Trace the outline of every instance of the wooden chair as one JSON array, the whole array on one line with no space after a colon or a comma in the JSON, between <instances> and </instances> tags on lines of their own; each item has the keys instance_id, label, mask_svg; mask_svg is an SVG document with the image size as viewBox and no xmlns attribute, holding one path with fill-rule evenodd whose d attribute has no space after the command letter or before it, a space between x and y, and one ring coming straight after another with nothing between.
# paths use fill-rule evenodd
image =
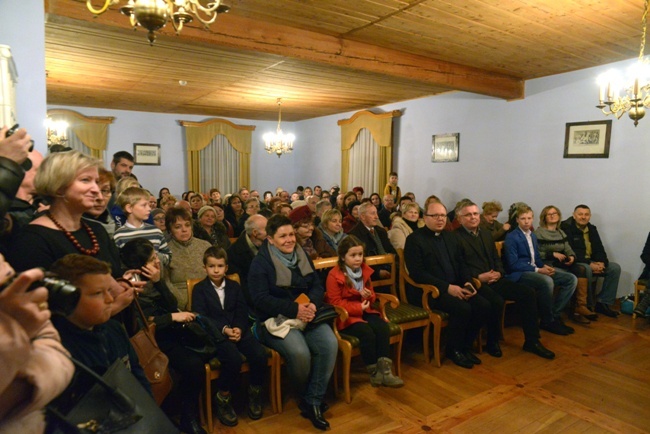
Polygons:
<instances>
[{"instance_id":1,"label":"wooden chair","mask_svg":"<svg viewBox=\"0 0 650 434\"><path fill-rule=\"evenodd\" d=\"M212 399L211 382L219 378L220 372L220 362L216 357L204 364L205 372L205 387L203 395L200 399L204 404L200 406L201 420L207 419L208 433L213 433ZM281 361L280 356L276 351L267 348L267 352L269 356L268 365L270 368L269 397L273 413L278 413L282 411L280 396L281 396L280 387L280 365ZM205 278L187 279L188 302L187 309L191 312L192 293L195 285ZM240 283L240 279L238 274L226 275L226 278L233 280ZM242 366L240 373L244 373L249 371L250 367L246 361Z\"/></svg>"},{"instance_id":2,"label":"wooden chair","mask_svg":"<svg viewBox=\"0 0 650 434\"><path fill-rule=\"evenodd\" d=\"M342 372L345 400L347 404L351 403L350 382L350 374L351 358L360 354L360 343L358 338L347 334L343 331L339 332L334 324L334 331L342 357ZM389 304L393 309L397 309L400 304L398 298L391 294L376 293L378 304L378 310L380 311L382 318L388 322L390 326L390 344L395 345L394 356L394 367L397 375L401 376L401 355L403 332L402 328L398 325L390 321L386 314L386 305ZM377 256L367 257L365 262L369 265L392 264L392 274L394 277L394 256L391 254ZM316 270L323 270L332 268L337 265L338 260L337 256L330 258L322 258L314 260L314 265ZM342 322L348 319L348 313L345 308L338 306L334 306ZM338 394L338 373L335 372L334 384L336 393ZM380 281L382 286L388 284L385 280ZM372 285L376 285L375 280Z\"/></svg>"},{"instance_id":3,"label":"wooden chair","mask_svg":"<svg viewBox=\"0 0 650 434\"><path fill-rule=\"evenodd\" d=\"M645 291L647 287L648 283L649 280L648 280L639 279L634 282L634 308L636 308L638 303L640 302L640 299L641 293ZM633 312L632 317L634 320L638 316Z\"/></svg>"},{"instance_id":4,"label":"wooden chair","mask_svg":"<svg viewBox=\"0 0 650 434\"><path fill-rule=\"evenodd\" d=\"M439 289L433 285L423 284L416 283L409 275L405 265L403 249L397 249L400 264L399 281L400 298L402 303L407 303L406 290L406 285L408 284L414 287L422 290L422 303L423 309L427 312L429 321L433 326L433 339L434 359L437 367L441 367L440 346L442 328L447 326L449 315L445 312L437 310L432 310L429 305L429 296L436 299L439 295ZM425 355L428 362L429 359L426 351ZM427 342L428 340L428 332L427 334Z\"/></svg>"}]
</instances>

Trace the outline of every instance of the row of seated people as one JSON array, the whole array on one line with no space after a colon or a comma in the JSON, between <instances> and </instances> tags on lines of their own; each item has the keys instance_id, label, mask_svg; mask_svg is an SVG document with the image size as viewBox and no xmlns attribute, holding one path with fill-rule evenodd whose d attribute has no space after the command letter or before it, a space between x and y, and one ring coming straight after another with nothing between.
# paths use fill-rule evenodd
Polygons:
<instances>
[{"instance_id":1,"label":"row of seated people","mask_svg":"<svg viewBox=\"0 0 650 434\"><path fill-rule=\"evenodd\" d=\"M105 275L102 312L114 315L128 307L133 297L133 290L117 281L121 277L131 278L133 274L156 274L150 263L125 274L116 240L124 249L128 243L143 238L147 239L169 273L172 284L169 289L181 311L187 304L187 288L183 288L184 281L192 277L205 277L204 254L216 242L201 240L193 236L192 214L186 208L174 207L165 212L165 229L170 237L166 239L159 229L154 230L142 224L151 214L150 196L135 186L125 188L116 200L128 220L115 233L115 242L101 224L82 216L101 204L106 209L109 202L99 176L100 162L76 152L48 155L34 181L37 192L50 200L50 210L22 228L9 245L9 259L18 271L39 267L50 269L56 261L71 253L94 258L110 264L110 273L96 273ZM250 300L261 322L281 315L308 323L313 317L322 297L322 287L317 276L308 270L312 255L321 256L315 248L313 213L308 204L292 210L289 218L277 215L268 220L262 215L253 214L245 221L243 234L228 249L231 264L241 275ZM467 349L467 338L474 334L475 326L491 319L498 310L492 306L485 310L484 295L490 285L502 280L503 274L491 268L475 275L485 283L474 293L464 273L454 273L456 257L447 252L438 263L425 266L425 270L441 269L443 280L437 284L445 296L431 302L450 313L450 338L447 353L451 360L464 367L470 367L481 361ZM331 346L332 341L324 326L302 331L296 342L260 336L262 342L281 353L287 361L290 374L302 388L301 412L318 428L329 426L323 415L323 380L331 374L330 369L305 377L305 351L310 338ZM349 232L364 246L367 255L395 252L386 232L381 226L376 206L370 202L359 205L359 223ZM427 255L413 254L410 247L424 233L446 234L446 210L439 201L433 200L425 204L424 227L412 231L405 239L405 257L409 270L417 280L426 283L430 276L418 274L418 265L410 262ZM185 391L181 421L185 429L201 432L196 423L198 387ZM524 349L551 359L553 354L540 345L536 319L525 327L526 341ZM538 294L531 299L543 299L547 303L539 311L543 325L555 324L557 309L545 288L536 289ZM320 245L338 253L345 238L340 230L333 231L329 241L327 230L321 231L325 242ZM549 276L549 267L529 252L530 259L524 272ZM463 207L456 210L461 221L466 217L475 222L480 221L477 206L466 216ZM168 312L172 323L193 320L193 315L172 315L180 312ZM501 355L492 332L488 337L489 354ZM386 362L379 363L377 356L371 377L385 371ZM310 302L298 303L293 300L302 292L307 292ZM516 218L523 221L526 214L532 222L532 211L523 210ZM197 213L205 213L217 208L202 206ZM596 254L591 242L585 253ZM318 226L328 223L327 211ZM181 366L175 366L184 373L194 371ZM251 261L244 262L246 248ZM362 307L365 296L355 301ZM458 302L467 303L456 312ZM228 328L227 332L240 336L235 330ZM553 329L566 332L569 326ZM295 287L290 295L285 286ZM534 308L532 314L525 317L537 318ZM553 316L546 316L549 305ZM261 268L256 275L254 263ZM450 296L454 303L444 304ZM143 289L148 283L137 282ZM387 270L373 270L380 275ZM469 260L461 256L461 264ZM123 233L140 236L125 237ZM338 217L335 209L330 216ZM470 306L469 318L465 311ZM440 206L444 212L434 209ZM506 254L506 266L510 263Z\"/></svg>"}]
</instances>

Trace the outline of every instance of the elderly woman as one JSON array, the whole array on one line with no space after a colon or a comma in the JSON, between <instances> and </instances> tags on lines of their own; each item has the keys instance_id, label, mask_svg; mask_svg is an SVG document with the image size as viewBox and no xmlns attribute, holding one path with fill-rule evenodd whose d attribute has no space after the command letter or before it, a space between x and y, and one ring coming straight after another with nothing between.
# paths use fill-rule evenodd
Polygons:
<instances>
[{"instance_id":1,"label":"elderly woman","mask_svg":"<svg viewBox=\"0 0 650 434\"><path fill-rule=\"evenodd\" d=\"M556 273L570 272L579 278L575 293L576 302L574 312L571 318L574 322L581 324L589 324L591 320L595 320L598 316L587 307L588 287L588 282L584 268L575 262L576 255L569 244L567 234L559 227L562 220L561 212L557 207L550 205L544 208L540 214L539 226L534 232L537 237L540 255L545 264L555 268Z\"/></svg>"},{"instance_id":2,"label":"elderly woman","mask_svg":"<svg viewBox=\"0 0 650 434\"><path fill-rule=\"evenodd\" d=\"M234 229L230 222L225 218L225 212L223 204L212 204L215 211L216 217L216 223L222 223L226 229L227 236L230 238L234 238Z\"/></svg>"},{"instance_id":3,"label":"elderly woman","mask_svg":"<svg viewBox=\"0 0 650 434\"><path fill-rule=\"evenodd\" d=\"M494 241L503 241L507 233L511 227L510 223L501 224L500 222L496 220L499 214L503 209L501 203L497 201L491 201L482 203L482 210L480 227L490 232Z\"/></svg>"},{"instance_id":4,"label":"elderly woman","mask_svg":"<svg viewBox=\"0 0 650 434\"><path fill-rule=\"evenodd\" d=\"M323 415L322 404L335 363L337 352L337 341L329 322L312 323L323 301L324 289L310 259L301 247L297 246L295 233L291 220L284 216L274 215L269 219L266 227L267 239L261 246L250 267L248 284L255 307L258 321L255 326L260 342L279 352L287 362L289 374L301 397L299 406L302 416L308 418L316 428L323 430L329 429L329 423ZM286 329L282 330L286 322Z\"/></svg>"},{"instance_id":5,"label":"elderly woman","mask_svg":"<svg viewBox=\"0 0 650 434\"><path fill-rule=\"evenodd\" d=\"M177 300L179 309L185 310L188 302L187 285L186 280L196 278L205 278L206 274L203 264L203 253L212 245L207 241L193 237L191 212L183 208L173 208L166 213L166 226L171 236L169 243L169 247L172 252L173 260L169 267L169 278L173 286L171 289Z\"/></svg>"},{"instance_id":6,"label":"elderly woman","mask_svg":"<svg viewBox=\"0 0 650 434\"><path fill-rule=\"evenodd\" d=\"M345 233L349 233L352 229L358 222L358 209L361 204L358 200L353 200L347 205L348 214L344 216L342 224L343 230Z\"/></svg>"},{"instance_id":7,"label":"elderly woman","mask_svg":"<svg viewBox=\"0 0 650 434\"><path fill-rule=\"evenodd\" d=\"M115 220L108 210L108 203L116 186L116 181L112 172L102 167L98 168L100 194L96 199L94 206L84 214L84 218L95 220L95 221L100 222L111 238L116 230Z\"/></svg>"},{"instance_id":8,"label":"elderly woman","mask_svg":"<svg viewBox=\"0 0 650 434\"><path fill-rule=\"evenodd\" d=\"M291 221L296 235L296 240L308 256L312 259L336 256L336 251L331 248L325 240L320 230L314 227L313 218L313 214L306 204L293 210L289 215Z\"/></svg>"},{"instance_id":9,"label":"elderly woman","mask_svg":"<svg viewBox=\"0 0 650 434\"><path fill-rule=\"evenodd\" d=\"M217 214L214 207L205 205L198 211L198 220L194 222L194 236L203 240L210 242L212 245L226 249L230 246L230 242L226 228L222 222L217 221Z\"/></svg>"},{"instance_id":10,"label":"elderly woman","mask_svg":"<svg viewBox=\"0 0 650 434\"><path fill-rule=\"evenodd\" d=\"M348 235L342 230L342 215L338 209L330 209L323 214L321 223L319 227L324 238L333 251L337 252L339 243Z\"/></svg>"},{"instance_id":11,"label":"elderly woman","mask_svg":"<svg viewBox=\"0 0 650 434\"><path fill-rule=\"evenodd\" d=\"M424 226L423 220L419 218L419 205L414 202L408 202L403 205L401 212L401 216L395 215L392 220L391 228L388 232L388 236L391 243L395 249L399 248L403 249L405 244L406 238L417 229Z\"/></svg>"},{"instance_id":12,"label":"elderly woman","mask_svg":"<svg viewBox=\"0 0 650 434\"><path fill-rule=\"evenodd\" d=\"M21 271L37 267L48 269L57 260L68 254L73 253L93 256L108 263L111 267L113 277L122 277L121 267L118 249L102 225L94 220L82 219L83 214L93 209L102 195L100 187L98 170L101 166L101 161L76 151L50 154L44 159L34 179L34 183L37 194L49 200L51 204L50 209L18 232L10 247L9 258L15 269ZM113 313L117 313L131 303L133 296L132 288L126 288L113 280L111 288L115 301L112 306Z\"/></svg>"}]
</instances>

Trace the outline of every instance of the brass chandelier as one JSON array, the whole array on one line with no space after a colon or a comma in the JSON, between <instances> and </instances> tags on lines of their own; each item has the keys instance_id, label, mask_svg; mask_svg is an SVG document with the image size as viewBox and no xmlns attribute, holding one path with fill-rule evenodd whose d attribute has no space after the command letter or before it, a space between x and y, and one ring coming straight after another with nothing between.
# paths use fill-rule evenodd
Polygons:
<instances>
[{"instance_id":1,"label":"brass chandelier","mask_svg":"<svg viewBox=\"0 0 650 434\"><path fill-rule=\"evenodd\" d=\"M131 24L134 28L139 25L149 30L148 38L152 46L156 38L154 32L164 27L168 21L171 21L176 33L180 34L184 24L192 22L195 18L203 24L206 29L216 20L218 14L228 12L231 7L221 4L221 0L128 0L127 5L120 8L122 14L129 16ZM104 5L97 10L92 4L92 0L87 0L86 4L89 11L96 15L102 14L111 6L119 4L121 0L104 0Z\"/></svg>"},{"instance_id":2,"label":"brass chandelier","mask_svg":"<svg viewBox=\"0 0 650 434\"><path fill-rule=\"evenodd\" d=\"M270 154L275 153L279 158L283 154L292 153L295 137L292 133L284 134L281 128L281 98L277 98L277 102L279 109L278 123L276 132L268 132L263 135L263 139L265 143L265 150Z\"/></svg>"},{"instance_id":3,"label":"brass chandelier","mask_svg":"<svg viewBox=\"0 0 650 434\"><path fill-rule=\"evenodd\" d=\"M644 56L646 38L647 18L650 0L644 0L645 5L642 20L642 34L638 62L631 66L628 72L628 77L624 78L618 71L612 70L605 73L598 77L599 89L599 103L596 107L600 109L606 115L614 114L619 120L625 112L633 120L636 128L638 121L644 117L646 112L645 107L650 108L650 59Z\"/></svg>"}]
</instances>

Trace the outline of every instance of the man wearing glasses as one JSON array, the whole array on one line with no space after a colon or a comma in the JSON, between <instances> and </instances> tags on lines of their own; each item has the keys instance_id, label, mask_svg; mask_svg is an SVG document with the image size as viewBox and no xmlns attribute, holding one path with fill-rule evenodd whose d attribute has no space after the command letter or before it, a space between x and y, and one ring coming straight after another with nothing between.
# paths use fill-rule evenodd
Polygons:
<instances>
[{"instance_id":1,"label":"man wearing glasses","mask_svg":"<svg viewBox=\"0 0 650 434\"><path fill-rule=\"evenodd\" d=\"M463 260L459 240L455 234L444 230L447 222L447 211L444 205L437 201L427 201L424 217L425 226L415 231L406 238L404 253L405 263L412 278L417 282L436 286L440 293L438 298L429 300L429 306L449 313L449 320L447 329L448 337L445 354L456 365L469 369L482 362L471 350L481 328L486 322L490 314L490 303L476 291L472 283L472 277L469 269ZM407 290L407 298L411 304L421 305L421 292L410 286Z\"/></svg>"},{"instance_id":2,"label":"man wearing glasses","mask_svg":"<svg viewBox=\"0 0 650 434\"><path fill-rule=\"evenodd\" d=\"M492 309L488 324L487 345L486 349L489 354L495 357L501 357L502 353L499 345L500 329L504 299L515 301L520 314L525 337L524 350L547 359L553 359L555 354L543 346L539 340L540 336L537 318L537 306L535 290L531 288L504 278L505 272L490 231L480 229L480 211L478 206L469 199L463 199L456 207L455 214L461 225L456 231L459 238L464 259L473 277L481 281L481 287L478 292L490 302Z\"/></svg>"}]
</instances>

